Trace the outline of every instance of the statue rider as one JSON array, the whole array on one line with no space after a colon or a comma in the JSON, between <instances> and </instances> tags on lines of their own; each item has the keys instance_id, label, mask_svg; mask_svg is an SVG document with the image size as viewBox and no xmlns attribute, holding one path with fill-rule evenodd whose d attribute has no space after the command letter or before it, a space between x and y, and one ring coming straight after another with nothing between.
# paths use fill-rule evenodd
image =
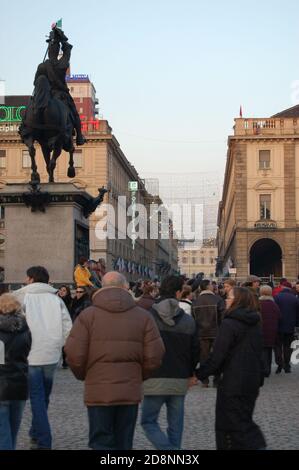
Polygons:
<instances>
[{"instance_id":1,"label":"statue rider","mask_svg":"<svg viewBox=\"0 0 299 470\"><path fill-rule=\"evenodd\" d=\"M62 30L54 26L47 41L49 43L48 52L48 60L45 61L38 66L35 77L34 84L36 86L38 79L43 76L47 77L50 85L52 97L61 100L68 107L76 132L76 141L77 145L83 145L86 141L81 130L81 123L79 115L72 97L66 83L66 72L70 65L71 50L73 46L68 43L68 39L64 34ZM63 54L61 58L58 58L60 50L60 43Z\"/></svg>"}]
</instances>

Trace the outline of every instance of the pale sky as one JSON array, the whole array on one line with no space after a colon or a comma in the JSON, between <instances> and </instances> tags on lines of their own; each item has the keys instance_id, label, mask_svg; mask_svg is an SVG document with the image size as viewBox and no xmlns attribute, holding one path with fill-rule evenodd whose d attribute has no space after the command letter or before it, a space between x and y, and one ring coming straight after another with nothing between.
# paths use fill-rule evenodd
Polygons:
<instances>
[{"instance_id":1,"label":"pale sky","mask_svg":"<svg viewBox=\"0 0 299 470\"><path fill-rule=\"evenodd\" d=\"M224 171L227 137L231 130L242 103L244 117L260 117L269 116L295 104L292 98L292 84L299 79L299 0L270 0L243 2L232 0L207 2L200 0L91 0L87 2L52 0L48 2L15 0L11 2L0 0L0 42L1 46L0 78L6 80L6 94L31 94L34 74L38 63L42 61L46 50L45 35L49 33L51 22L63 17L63 30L73 45L72 73L89 74L96 88L100 104L100 114L108 120L124 152L142 176L148 172Z\"/></svg>"}]
</instances>

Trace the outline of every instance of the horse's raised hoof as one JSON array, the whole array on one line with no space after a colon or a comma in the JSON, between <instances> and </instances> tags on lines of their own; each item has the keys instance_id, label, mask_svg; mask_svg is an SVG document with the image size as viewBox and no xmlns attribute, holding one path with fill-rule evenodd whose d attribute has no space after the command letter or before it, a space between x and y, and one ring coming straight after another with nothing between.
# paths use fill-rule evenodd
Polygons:
<instances>
[{"instance_id":1,"label":"horse's raised hoof","mask_svg":"<svg viewBox=\"0 0 299 470\"><path fill-rule=\"evenodd\" d=\"M68 169L67 176L70 178L74 178L76 175L75 168L70 166Z\"/></svg>"}]
</instances>

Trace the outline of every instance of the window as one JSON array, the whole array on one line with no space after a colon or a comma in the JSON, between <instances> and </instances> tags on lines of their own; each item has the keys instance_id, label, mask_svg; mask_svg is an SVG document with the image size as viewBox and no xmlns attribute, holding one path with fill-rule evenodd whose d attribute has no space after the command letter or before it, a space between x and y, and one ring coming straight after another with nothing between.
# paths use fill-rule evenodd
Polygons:
<instances>
[{"instance_id":1,"label":"window","mask_svg":"<svg viewBox=\"0 0 299 470\"><path fill-rule=\"evenodd\" d=\"M0 168L6 168L6 150L0 150Z\"/></svg>"},{"instance_id":2,"label":"window","mask_svg":"<svg viewBox=\"0 0 299 470\"><path fill-rule=\"evenodd\" d=\"M28 150L23 150L22 153L22 167L25 168L31 168L31 159Z\"/></svg>"},{"instance_id":3,"label":"window","mask_svg":"<svg viewBox=\"0 0 299 470\"><path fill-rule=\"evenodd\" d=\"M267 220L271 219L271 195L267 194L268 195L260 195L260 219L263 220Z\"/></svg>"},{"instance_id":4,"label":"window","mask_svg":"<svg viewBox=\"0 0 299 470\"><path fill-rule=\"evenodd\" d=\"M187 264L187 259L185 256L182 261L184 263L182 264Z\"/></svg>"},{"instance_id":5,"label":"window","mask_svg":"<svg viewBox=\"0 0 299 470\"><path fill-rule=\"evenodd\" d=\"M210 264L214 264L214 259L212 258L210 258Z\"/></svg>"},{"instance_id":6,"label":"window","mask_svg":"<svg viewBox=\"0 0 299 470\"><path fill-rule=\"evenodd\" d=\"M74 167L77 168L82 168L83 165L82 150L76 149L73 155L74 163Z\"/></svg>"},{"instance_id":7,"label":"window","mask_svg":"<svg viewBox=\"0 0 299 470\"><path fill-rule=\"evenodd\" d=\"M201 264L205 264L205 258L201 258Z\"/></svg>"},{"instance_id":8,"label":"window","mask_svg":"<svg viewBox=\"0 0 299 470\"><path fill-rule=\"evenodd\" d=\"M259 152L259 168L262 169L269 169L270 167L270 150L262 150L260 151Z\"/></svg>"},{"instance_id":9,"label":"window","mask_svg":"<svg viewBox=\"0 0 299 470\"><path fill-rule=\"evenodd\" d=\"M0 206L0 218L1 220L5 219L5 208L4 206Z\"/></svg>"},{"instance_id":10,"label":"window","mask_svg":"<svg viewBox=\"0 0 299 470\"><path fill-rule=\"evenodd\" d=\"M194 256L192 259L192 264L196 264L196 259Z\"/></svg>"}]
</instances>

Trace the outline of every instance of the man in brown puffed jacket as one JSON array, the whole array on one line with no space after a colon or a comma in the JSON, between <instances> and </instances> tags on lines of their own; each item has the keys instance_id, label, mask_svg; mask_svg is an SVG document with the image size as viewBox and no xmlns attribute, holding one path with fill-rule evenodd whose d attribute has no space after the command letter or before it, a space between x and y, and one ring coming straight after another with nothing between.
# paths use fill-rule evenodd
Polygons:
<instances>
[{"instance_id":1,"label":"man in brown puffed jacket","mask_svg":"<svg viewBox=\"0 0 299 470\"><path fill-rule=\"evenodd\" d=\"M165 350L163 342L156 324L149 313L137 306L133 298L128 291L128 285L125 277L116 272L109 272L102 279L103 288L94 294L92 305L80 313L73 326L65 347L67 361L76 378L85 381L85 403L88 409L89 427L89 447L95 450L131 450L138 411L138 404L142 399L142 383L149 373L160 366Z\"/></svg>"}]
</instances>

